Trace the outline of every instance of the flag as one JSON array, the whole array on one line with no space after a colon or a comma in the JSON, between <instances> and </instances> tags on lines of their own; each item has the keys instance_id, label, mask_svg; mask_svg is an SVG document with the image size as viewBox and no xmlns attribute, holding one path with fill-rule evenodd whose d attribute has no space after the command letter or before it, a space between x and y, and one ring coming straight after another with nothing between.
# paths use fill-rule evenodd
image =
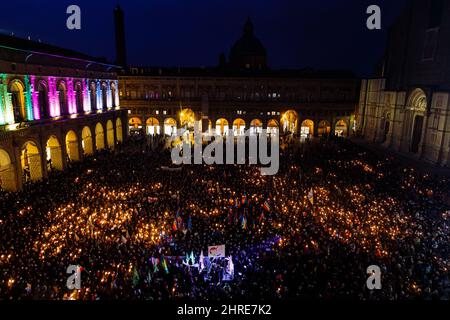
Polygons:
<instances>
[{"instance_id":1,"label":"flag","mask_svg":"<svg viewBox=\"0 0 450 320\"><path fill-rule=\"evenodd\" d=\"M152 257L153 271L155 273L159 271L158 265L159 263L159 259L155 258Z\"/></svg>"},{"instance_id":2,"label":"flag","mask_svg":"<svg viewBox=\"0 0 450 320\"><path fill-rule=\"evenodd\" d=\"M139 280L139 275L137 270L136 267L134 267L133 272L132 280L133 286L136 286L138 284Z\"/></svg>"},{"instance_id":3,"label":"flag","mask_svg":"<svg viewBox=\"0 0 450 320\"><path fill-rule=\"evenodd\" d=\"M166 260L164 257L165 256L162 256L161 261L161 265L166 273L167 275L169 272Z\"/></svg>"},{"instance_id":4,"label":"flag","mask_svg":"<svg viewBox=\"0 0 450 320\"><path fill-rule=\"evenodd\" d=\"M246 230L247 228L247 220L245 216L243 216L242 221L242 222L241 226L243 230Z\"/></svg>"},{"instance_id":5,"label":"flag","mask_svg":"<svg viewBox=\"0 0 450 320\"><path fill-rule=\"evenodd\" d=\"M266 210L268 212L272 211L271 210L271 208L267 200L263 203L263 207L265 211Z\"/></svg>"},{"instance_id":6,"label":"flag","mask_svg":"<svg viewBox=\"0 0 450 320\"><path fill-rule=\"evenodd\" d=\"M234 264L232 258L232 256L231 255L228 259L227 257L227 264L224 271L225 271L223 274L223 281L229 281L233 280L234 276Z\"/></svg>"},{"instance_id":7,"label":"flag","mask_svg":"<svg viewBox=\"0 0 450 320\"><path fill-rule=\"evenodd\" d=\"M202 272L205 267L204 262L204 257L203 252L202 250L200 255L198 267L199 267L199 272Z\"/></svg>"},{"instance_id":8,"label":"flag","mask_svg":"<svg viewBox=\"0 0 450 320\"><path fill-rule=\"evenodd\" d=\"M220 245L216 246L209 246L208 249L208 257L212 258L219 257L225 257L225 245Z\"/></svg>"},{"instance_id":9,"label":"flag","mask_svg":"<svg viewBox=\"0 0 450 320\"><path fill-rule=\"evenodd\" d=\"M125 236L122 235L121 238L122 243L125 244L127 243L127 238L126 240Z\"/></svg>"},{"instance_id":10,"label":"flag","mask_svg":"<svg viewBox=\"0 0 450 320\"><path fill-rule=\"evenodd\" d=\"M228 259L228 263L226 268L226 272L230 275L233 275L234 273L234 264L232 260L232 256L231 255Z\"/></svg>"},{"instance_id":11,"label":"flag","mask_svg":"<svg viewBox=\"0 0 450 320\"><path fill-rule=\"evenodd\" d=\"M313 189L312 187L308 194L308 199L313 206L314 204L314 194Z\"/></svg>"},{"instance_id":12,"label":"flag","mask_svg":"<svg viewBox=\"0 0 450 320\"><path fill-rule=\"evenodd\" d=\"M173 231L177 231L178 227L177 229L177 223L176 218L173 223L172 228Z\"/></svg>"}]
</instances>

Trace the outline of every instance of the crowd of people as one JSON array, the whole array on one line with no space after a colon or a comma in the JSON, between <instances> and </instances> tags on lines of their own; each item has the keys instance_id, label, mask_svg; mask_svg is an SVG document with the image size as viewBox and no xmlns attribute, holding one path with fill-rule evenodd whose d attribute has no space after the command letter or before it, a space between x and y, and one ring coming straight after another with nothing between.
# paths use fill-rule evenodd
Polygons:
<instances>
[{"instance_id":1,"label":"crowd of people","mask_svg":"<svg viewBox=\"0 0 450 320\"><path fill-rule=\"evenodd\" d=\"M164 148L163 140L153 139L151 145L144 139L135 138L114 151L104 151L81 162L73 162L65 172L53 172L47 181L26 185L22 193L1 193L0 200L0 299L146 299L150 300L183 299L221 300L230 299L298 299L307 298L330 299L448 299L450 293L449 270L450 178L432 176L402 165L395 160L371 152L344 139L328 137L320 140L284 145L280 153L280 170L276 176L262 176L257 165L188 165L170 169L170 151ZM234 262L234 278L225 280L221 277L227 263L218 259L215 268L200 268L186 265L186 256L190 254L198 265L202 255L208 256L208 245L226 245L226 256ZM366 287L367 266L380 266L382 289L370 290ZM81 289L67 289L67 267L77 264L81 273Z\"/></svg>"}]
</instances>

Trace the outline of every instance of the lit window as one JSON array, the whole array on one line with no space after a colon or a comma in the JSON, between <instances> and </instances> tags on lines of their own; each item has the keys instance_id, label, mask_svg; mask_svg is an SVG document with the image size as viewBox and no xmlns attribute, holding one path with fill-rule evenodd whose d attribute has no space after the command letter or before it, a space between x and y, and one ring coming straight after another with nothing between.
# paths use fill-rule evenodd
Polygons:
<instances>
[{"instance_id":1,"label":"lit window","mask_svg":"<svg viewBox=\"0 0 450 320\"><path fill-rule=\"evenodd\" d=\"M166 115L167 113L166 109L165 111L164 109L163 114Z\"/></svg>"},{"instance_id":2,"label":"lit window","mask_svg":"<svg viewBox=\"0 0 450 320\"><path fill-rule=\"evenodd\" d=\"M156 110L155 113L157 115L159 115L159 110Z\"/></svg>"}]
</instances>

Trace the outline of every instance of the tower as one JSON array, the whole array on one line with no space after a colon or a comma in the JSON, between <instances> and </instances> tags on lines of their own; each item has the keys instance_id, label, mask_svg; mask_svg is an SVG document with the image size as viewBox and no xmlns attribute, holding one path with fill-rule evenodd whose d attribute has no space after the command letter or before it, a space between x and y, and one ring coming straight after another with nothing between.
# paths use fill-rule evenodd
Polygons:
<instances>
[{"instance_id":1,"label":"tower","mask_svg":"<svg viewBox=\"0 0 450 320\"><path fill-rule=\"evenodd\" d=\"M126 49L125 36L125 32L124 15L123 11L118 4L114 10L115 33L116 45L116 63L121 66L126 67L127 65Z\"/></svg>"}]
</instances>

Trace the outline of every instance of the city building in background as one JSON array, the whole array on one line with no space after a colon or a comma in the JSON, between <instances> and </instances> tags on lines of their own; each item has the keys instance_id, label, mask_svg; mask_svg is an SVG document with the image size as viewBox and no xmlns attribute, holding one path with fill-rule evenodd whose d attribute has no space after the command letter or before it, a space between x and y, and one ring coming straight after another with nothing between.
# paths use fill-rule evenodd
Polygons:
<instances>
[{"instance_id":1,"label":"city building in background","mask_svg":"<svg viewBox=\"0 0 450 320\"><path fill-rule=\"evenodd\" d=\"M360 82L350 71L341 70L321 71L309 69L299 70L273 70L268 67L266 48L255 35L253 24L250 19L245 23L242 35L232 47L227 61L225 54L220 54L218 66L199 68L171 68L136 66L129 66L119 76L119 89L122 106L129 109L129 130L149 135L160 134L173 135L177 128L193 129L195 121L198 121L203 132L213 134L226 134L229 130L233 130L234 135L241 135L248 129L255 134L264 129L274 130L278 128L281 133L289 133L304 137L320 136L326 134L335 134L347 137L351 135L354 129L355 112L358 102Z\"/></svg>"},{"instance_id":2,"label":"city building in background","mask_svg":"<svg viewBox=\"0 0 450 320\"><path fill-rule=\"evenodd\" d=\"M362 81L359 109L360 116L357 122L357 130L369 141L375 142L416 159L420 159L441 166L450 166L450 53L448 42L450 35L450 2L442 0L423 0L419 1L411 1L390 30L386 53L378 71L377 78Z\"/></svg>"},{"instance_id":3,"label":"city building in background","mask_svg":"<svg viewBox=\"0 0 450 320\"><path fill-rule=\"evenodd\" d=\"M117 73L117 67L106 62L79 53L37 42L0 34L0 187L5 190L16 191L21 189L24 182L41 180L46 177L51 170L64 170L68 161L79 161L86 155L91 155L97 150L108 148L112 149L126 139L128 133L127 126L127 111L120 109Z\"/></svg>"}]
</instances>

